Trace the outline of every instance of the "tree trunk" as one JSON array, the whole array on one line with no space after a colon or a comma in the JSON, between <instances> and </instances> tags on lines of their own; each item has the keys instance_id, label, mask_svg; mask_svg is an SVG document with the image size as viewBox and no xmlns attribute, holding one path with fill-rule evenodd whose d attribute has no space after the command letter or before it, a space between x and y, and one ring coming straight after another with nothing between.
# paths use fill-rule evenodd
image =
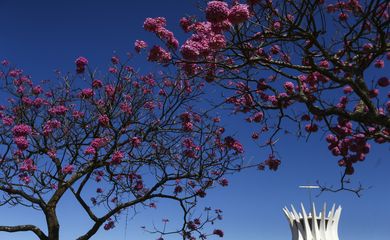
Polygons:
<instances>
[{"instance_id":1,"label":"tree trunk","mask_svg":"<svg viewBox=\"0 0 390 240\"><path fill-rule=\"evenodd\" d=\"M48 229L48 239L53 240L59 240L59 233L60 227L56 213L56 211L54 207L52 208L48 208L47 211L45 211L46 220Z\"/></svg>"}]
</instances>

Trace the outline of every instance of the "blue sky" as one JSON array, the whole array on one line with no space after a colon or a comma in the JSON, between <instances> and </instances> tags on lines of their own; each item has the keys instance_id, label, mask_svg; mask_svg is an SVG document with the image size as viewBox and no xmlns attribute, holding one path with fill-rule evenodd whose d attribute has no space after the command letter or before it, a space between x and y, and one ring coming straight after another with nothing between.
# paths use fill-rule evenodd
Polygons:
<instances>
[{"instance_id":1,"label":"blue sky","mask_svg":"<svg viewBox=\"0 0 390 240\"><path fill-rule=\"evenodd\" d=\"M74 70L74 59L80 55L86 56L92 65L105 70L113 53L124 56L126 52L133 50L133 42L137 39L153 39L152 34L142 31L142 23L146 17L166 16L168 20L168 28L176 32L180 32L178 22L181 16L197 13L195 1L171 0L167 1L83 0L52 1L46 0L0 0L0 20L2 24L0 38L0 59L6 58L32 76L34 81L53 78L55 69L60 69L64 72ZM308 192L297 188L302 184L314 184L316 180L337 185L341 170L337 165L337 160L327 151L325 143L320 134L307 143L292 136L285 136L279 143L279 153L283 160L281 168L276 172L250 170L229 177L230 184L229 188L218 188L209 192L201 205L221 208L224 212L224 219L215 226L225 230L225 240L242 239L263 239L282 240L290 238L290 231L281 209L291 203L298 205L301 201L308 204ZM313 200L318 204L325 202L341 204L343 208L339 232L340 239L368 240L366 239L385 240L390 236L389 220L390 210L390 170L389 147L373 145L373 150L364 163L358 165L352 180L356 183L360 182L365 186L373 186L360 198L345 192L334 194L328 192ZM125 215L117 228L108 232L101 230L93 239L142 240L158 238L140 230L140 225L152 226L153 223L160 224L162 218L168 217L172 220L170 225L175 226L175 218L179 213L176 206L161 202L156 210L150 209L140 210L130 222L133 213L129 211L127 227L125 227ZM85 216L79 214L78 208L70 198L66 198L61 204L59 212L62 239L71 239L84 232L91 223L86 221ZM251 142L249 136L253 129L243 121L244 116L236 116L225 121L228 131L230 126L234 126L245 147L245 158L264 161L269 152L257 148ZM0 207L0 225L24 224L31 223L44 227L44 219L41 214L29 209L22 208ZM0 233L0 239L11 240L32 240L36 238L29 233L20 233L16 234ZM146 65L139 61L134 63L144 70L153 69L154 65ZM185 38L179 35L179 39Z\"/></svg>"}]
</instances>

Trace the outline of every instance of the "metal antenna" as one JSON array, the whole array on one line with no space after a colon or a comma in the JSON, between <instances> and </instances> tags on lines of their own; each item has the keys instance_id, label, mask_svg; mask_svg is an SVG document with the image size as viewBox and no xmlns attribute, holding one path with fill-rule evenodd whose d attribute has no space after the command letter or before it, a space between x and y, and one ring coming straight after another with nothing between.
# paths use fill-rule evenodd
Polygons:
<instances>
[{"instance_id":1,"label":"metal antenna","mask_svg":"<svg viewBox=\"0 0 390 240\"><path fill-rule=\"evenodd\" d=\"M316 185L302 185L298 187L302 189L307 189L309 194L309 204L311 210L312 208L312 200L311 193L312 189L319 189L320 187Z\"/></svg>"}]
</instances>

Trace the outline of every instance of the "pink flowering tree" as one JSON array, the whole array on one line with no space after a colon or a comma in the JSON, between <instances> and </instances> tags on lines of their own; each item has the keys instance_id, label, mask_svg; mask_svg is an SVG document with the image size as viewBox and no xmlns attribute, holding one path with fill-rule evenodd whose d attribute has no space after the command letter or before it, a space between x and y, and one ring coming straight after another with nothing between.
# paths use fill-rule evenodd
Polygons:
<instances>
[{"instance_id":1,"label":"pink flowering tree","mask_svg":"<svg viewBox=\"0 0 390 240\"><path fill-rule=\"evenodd\" d=\"M203 225L221 219L221 212L209 210L199 218L191 213L199 199L205 197L208 189L216 185L226 186L229 182L222 176L236 170L242 148L241 144L230 136L224 136L224 129L218 125L219 119L195 110L204 85L191 80L183 81L180 71L175 78L169 76L137 73L129 66L121 62L118 57L113 57L109 73L100 76L90 67L87 58L80 57L76 61L76 75L58 76L57 83L36 84L22 70L11 67L7 61L2 61L1 80L2 101L0 108L1 155L0 160L0 205L11 205L37 209L44 214L48 226L44 229L34 225L0 226L0 231L11 232L30 231L42 240L57 240L60 235L60 224L57 214L58 205L65 196L73 196L93 225L76 239L90 239L102 226L106 231L114 228L118 215L126 209L141 206L156 207L158 200L175 201L183 212L183 225L171 232L157 231L160 235L179 233L183 239L204 238L210 235L223 236L223 231L216 229L210 233L203 232ZM166 58L156 47L157 58ZM143 43L139 42L139 47L143 49Z\"/></svg>"},{"instance_id":2,"label":"pink flowering tree","mask_svg":"<svg viewBox=\"0 0 390 240\"><path fill-rule=\"evenodd\" d=\"M206 1L203 11L205 16L181 18L180 23L184 31L190 35L179 47L172 33L165 29L165 21L160 18L146 20L144 28L148 31L154 32L165 44L164 57L160 62L171 63L186 73L188 78L205 80L221 87L226 96L224 103L233 107L235 112L246 115L246 121L257 125L258 131L254 132L252 137L260 147L268 147L271 155L259 166L260 170L267 166L272 170L276 170L281 163L276 154L276 142L285 131L294 132L299 136L307 138L318 132L325 133L329 151L337 158L339 166L344 168L340 189L329 189L324 186L323 190L337 191L346 189L358 193L361 187L353 189L344 186L346 175L353 175L355 164L364 161L371 148L371 144L385 144L390 142L390 94L388 90L390 81L383 69L386 61L390 60L390 3L382 0L336 0L295 1L249 0L244 2L234 1Z\"/></svg>"}]
</instances>

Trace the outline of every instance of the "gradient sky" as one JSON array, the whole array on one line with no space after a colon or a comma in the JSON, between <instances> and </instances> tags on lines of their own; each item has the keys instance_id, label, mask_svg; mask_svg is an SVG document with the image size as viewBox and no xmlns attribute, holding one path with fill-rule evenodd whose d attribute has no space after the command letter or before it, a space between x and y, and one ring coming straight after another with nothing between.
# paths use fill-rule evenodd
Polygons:
<instances>
[{"instance_id":1,"label":"gradient sky","mask_svg":"<svg viewBox=\"0 0 390 240\"><path fill-rule=\"evenodd\" d=\"M142 22L147 17L167 16L168 28L179 33L178 21L180 17L197 13L196 1L190 0L145 1L117 0L68 0L64 1L46 0L0 0L0 11L1 32L0 37L0 59L6 58L32 76L34 81L53 78L55 68L64 71L74 71L74 59L81 55L87 57L92 65L101 69L107 69L112 53L124 56L126 52L133 50L133 42L137 39L154 39L153 35L142 30ZM224 212L224 220L217 223L216 228L225 229L225 240L250 239L283 240L291 238L289 228L281 209L291 203L297 206L300 202L309 203L308 192L297 188L302 184L313 184L318 180L324 183L337 184L342 170L337 166L337 161L327 150L325 140L318 134L307 143L292 136L286 136L280 140L278 147L279 154L283 161L280 169L276 172L249 170L229 177L230 184L229 188L218 188L209 192L201 205L221 208ZM360 199L350 193L326 193L313 199L318 205L336 203L342 205L343 209L339 231L340 240L388 240L390 235L390 169L389 146L375 146L365 162L356 166L356 173L352 179L356 184L360 182L367 187L371 186ZM127 225L124 215L117 227L109 232L102 230L92 239L138 240L155 239L158 237L144 232L139 226L161 225L161 219L167 217L171 219L170 226L174 227L176 222L177 206L161 202L156 209L140 209L136 215L129 211ZM91 223L80 212L75 202L67 198L61 202L59 213L62 239L73 239L84 232ZM42 214L31 209L6 207L0 207L0 225L25 224L31 223L44 227L44 219ZM257 148L252 144L249 137L253 129L243 121L243 115L226 119L227 129L234 124L234 129L246 147L244 156L248 159L264 160L269 152ZM36 237L29 233L0 233L0 240L32 240ZM151 69L155 66L138 60L133 64L143 70ZM184 39L185 35L178 35L179 39ZM167 239L179 239L178 235Z\"/></svg>"}]
</instances>

